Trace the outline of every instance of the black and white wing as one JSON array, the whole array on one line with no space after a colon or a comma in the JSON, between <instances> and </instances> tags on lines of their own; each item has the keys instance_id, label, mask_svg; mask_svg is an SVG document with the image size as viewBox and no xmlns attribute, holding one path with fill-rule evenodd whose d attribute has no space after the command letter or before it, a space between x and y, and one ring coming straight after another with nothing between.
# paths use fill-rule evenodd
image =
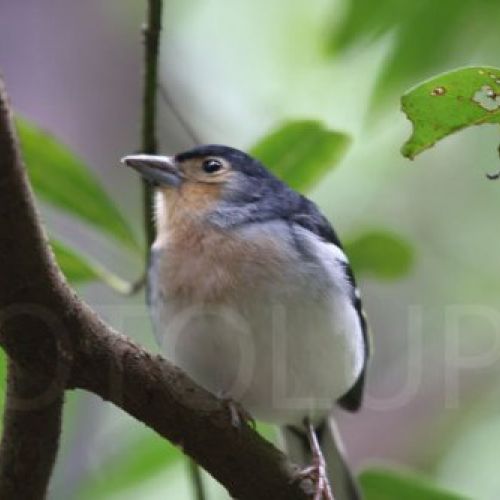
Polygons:
<instances>
[{"instance_id":1,"label":"black and white wing","mask_svg":"<svg viewBox=\"0 0 500 500\"><path fill-rule=\"evenodd\" d=\"M371 350L369 330L366 317L363 308L360 293L357 287L353 272L344 253L342 245L330 223L321 213L313 202L304 197L301 197L301 202L298 209L291 216L290 221L311 232L325 242L334 245L335 251L339 255L338 262L343 268L346 278L350 285L350 299L359 319L360 324L363 336L364 358L364 363L363 368L359 376L354 385L350 388L348 392L338 399L338 403L345 409L353 412L358 410L362 403L365 381L367 365Z\"/></svg>"}]
</instances>

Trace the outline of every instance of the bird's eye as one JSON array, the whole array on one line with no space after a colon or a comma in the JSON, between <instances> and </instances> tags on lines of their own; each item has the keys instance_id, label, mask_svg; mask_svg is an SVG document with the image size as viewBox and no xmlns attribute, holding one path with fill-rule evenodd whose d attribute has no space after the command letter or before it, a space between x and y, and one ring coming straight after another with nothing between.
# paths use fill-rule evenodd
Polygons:
<instances>
[{"instance_id":1,"label":"bird's eye","mask_svg":"<svg viewBox=\"0 0 500 500\"><path fill-rule=\"evenodd\" d=\"M214 173L222 169L224 167L223 166L222 162L216 159L208 159L202 162L202 168L205 173L210 173L208 174Z\"/></svg>"}]
</instances>

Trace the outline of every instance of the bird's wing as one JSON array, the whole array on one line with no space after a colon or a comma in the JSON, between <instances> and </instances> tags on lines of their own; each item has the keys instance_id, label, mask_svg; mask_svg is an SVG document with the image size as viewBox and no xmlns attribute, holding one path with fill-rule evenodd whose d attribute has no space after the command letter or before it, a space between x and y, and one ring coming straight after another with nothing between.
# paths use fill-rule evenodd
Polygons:
<instances>
[{"instance_id":1,"label":"bird's wing","mask_svg":"<svg viewBox=\"0 0 500 500\"><path fill-rule=\"evenodd\" d=\"M363 308L360 293L357 287L352 269L346 257L340 261L344 269L346 279L351 284L351 290L350 299L355 310L358 316L363 335L364 347L364 365L362 371L357 380L350 390L337 401L344 409L351 411L356 411L360 408L363 397L367 364L371 351L371 346L370 335L366 317ZM300 205L291 218L292 222L311 232L324 241L331 244L343 253L343 248L334 230L327 219L320 212L314 204L306 198L302 198Z\"/></svg>"}]
</instances>

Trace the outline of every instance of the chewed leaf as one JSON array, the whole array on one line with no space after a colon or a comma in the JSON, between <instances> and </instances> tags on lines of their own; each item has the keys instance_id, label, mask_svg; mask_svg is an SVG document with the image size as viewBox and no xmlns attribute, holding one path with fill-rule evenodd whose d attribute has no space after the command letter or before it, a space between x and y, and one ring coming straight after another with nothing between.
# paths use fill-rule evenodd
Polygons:
<instances>
[{"instance_id":1,"label":"chewed leaf","mask_svg":"<svg viewBox=\"0 0 500 500\"><path fill-rule=\"evenodd\" d=\"M418 85L406 93L402 98L402 108L413 125L413 132L409 140L403 145L402 154L411 159L424 150L429 148L441 139L457 131L472 125L477 125L485 123L500 123L500 69L491 67L469 67L442 74Z\"/></svg>"},{"instance_id":2,"label":"chewed leaf","mask_svg":"<svg viewBox=\"0 0 500 500\"><path fill-rule=\"evenodd\" d=\"M345 134L328 129L319 122L310 120L288 122L261 139L251 150L251 154L257 158L280 178L291 187L304 192L313 187L331 169L340 161L348 147L350 141L349 137Z\"/></svg>"},{"instance_id":3,"label":"chewed leaf","mask_svg":"<svg viewBox=\"0 0 500 500\"><path fill-rule=\"evenodd\" d=\"M79 218L105 234L114 238L129 248L139 250L139 245L132 230L120 211L82 160L55 138L25 119L17 118L16 122L23 154L26 163L29 176L35 191L42 199L69 214Z\"/></svg>"}]
</instances>

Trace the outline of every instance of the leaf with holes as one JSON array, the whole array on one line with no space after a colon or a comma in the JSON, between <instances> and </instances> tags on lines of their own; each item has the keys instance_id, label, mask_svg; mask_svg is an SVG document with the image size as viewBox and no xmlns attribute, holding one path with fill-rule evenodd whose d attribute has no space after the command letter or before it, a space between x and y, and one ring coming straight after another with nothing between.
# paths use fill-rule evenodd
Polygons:
<instances>
[{"instance_id":1,"label":"leaf with holes","mask_svg":"<svg viewBox=\"0 0 500 500\"><path fill-rule=\"evenodd\" d=\"M500 123L500 69L489 67L468 67L439 75L418 85L406 93L402 98L402 108L413 125L413 133L407 142L403 145L402 154L411 159L423 151L431 147L439 140L455 132L472 125Z\"/></svg>"},{"instance_id":2,"label":"leaf with holes","mask_svg":"<svg viewBox=\"0 0 500 500\"><path fill-rule=\"evenodd\" d=\"M390 280L400 278L408 273L413 265L414 257L413 251L411 245L399 236L384 230L372 230L346 242L345 246L345 250L355 274L360 275L370 275L380 279Z\"/></svg>"},{"instance_id":3,"label":"leaf with holes","mask_svg":"<svg viewBox=\"0 0 500 500\"><path fill-rule=\"evenodd\" d=\"M81 160L53 137L34 125L23 119L18 118L16 122L23 154L26 163L29 176L35 191L43 200L68 213L79 218L134 250L139 250L139 245L130 227L114 203L100 185L98 181Z\"/></svg>"},{"instance_id":4,"label":"leaf with holes","mask_svg":"<svg viewBox=\"0 0 500 500\"><path fill-rule=\"evenodd\" d=\"M316 184L338 163L345 153L350 142L349 137L345 134L328 129L316 121L292 121L284 124L259 141L251 150L251 154L257 158L276 175L291 187L304 192L310 189Z\"/></svg>"}]
</instances>

